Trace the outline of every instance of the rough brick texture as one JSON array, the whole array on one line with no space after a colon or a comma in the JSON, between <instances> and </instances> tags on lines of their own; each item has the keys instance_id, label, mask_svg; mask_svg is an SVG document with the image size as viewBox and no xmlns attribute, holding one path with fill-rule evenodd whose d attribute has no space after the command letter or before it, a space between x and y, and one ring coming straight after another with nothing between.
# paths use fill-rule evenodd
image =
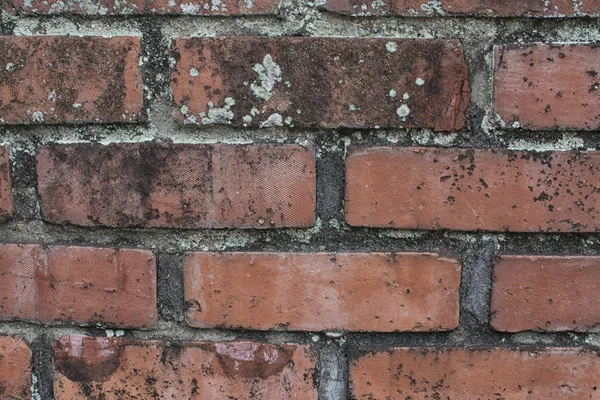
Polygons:
<instances>
[{"instance_id":1,"label":"rough brick texture","mask_svg":"<svg viewBox=\"0 0 600 400\"><path fill-rule=\"evenodd\" d=\"M565 400L594 399L598 396L600 357L593 351L580 349L550 348L535 350L515 350L498 348L480 349L458 348L439 349L433 348L395 348L385 352L371 353L362 356L350 366L351 391L356 399L409 399L414 400L437 399L561 399Z\"/></svg>"},{"instance_id":2,"label":"rough brick texture","mask_svg":"<svg viewBox=\"0 0 600 400\"><path fill-rule=\"evenodd\" d=\"M142 90L141 73L139 69L140 39L136 37L117 37L111 38L91 37L43 36L1 36L0 41L0 113L0 124L23 124L129 122L139 120L142 107Z\"/></svg>"},{"instance_id":3,"label":"rough brick texture","mask_svg":"<svg viewBox=\"0 0 600 400\"><path fill-rule=\"evenodd\" d=\"M45 220L56 223L69 223L88 226L101 225L117 227L135 226L185 228L229 228L309 227L315 222L315 168L312 148L293 145L274 146L268 145L201 145L142 143L122 143L107 146L90 144L45 146L38 152L37 165L42 212Z\"/></svg>"},{"instance_id":4,"label":"rough brick texture","mask_svg":"<svg viewBox=\"0 0 600 400\"><path fill-rule=\"evenodd\" d=\"M362 0L323 0L324 8L333 12L355 16L394 15L411 16L463 16L509 17L516 16L547 17L584 16L596 16L600 14L600 1L596 0L581 2L575 2L571 0L551 0L547 1L533 0L512 0L508 1L486 0L449 0L441 1L419 0L388 0L384 1Z\"/></svg>"},{"instance_id":5,"label":"rough brick texture","mask_svg":"<svg viewBox=\"0 0 600 400\"><path fill-rule=\"evenodd\" d=\"M9 147L0 145L0 220L12 216L13 212L12 182L11 177L10 151Z\"/></svg>"},{"instance_id":6,"label":"rough brick texture","mask_svg":"<svg viewBox=\"0 0 600 400\"><path fill-rule=\"evenodd\" d=\"M526 330L551 331L599 331L600 319L600 257L594 256L530 256L504 255L499 258L494 270L494 281L491 300L492 325L496 330L514 332Z\"/></svg>"},{"instance_id":7,"label":"rough brick texture","mask_svg":"<svg viewBox=\"0 0 600 400\"><path fill-rule=\"evenodd\" d=\"M30 390L31 382L31 352L26 343L19 339L6 336L0 336L0 399L9 400L27 399L31 398Z\"/></svg>"},{"instance_id":8,"label":"rough brick texture","mask_svg":"<svg viewBox=\"0 0 600 400\"><path fill-rule=\"evenodd\" d=\"M129 0L125 1L105 0L78 1L74 0L8 0L4 8L8 13L29 14L72 14L95 15L129 15L162 14L210 15L221 16L250 15L276 14L280 0L193 0L189 1L175 0Z\"/></svg>"},{"instance_id":9,"label":"rough brick texture","mask_svg":"<svg viewBox=\"0 0 600 400\"><path fill-rule=\"evenodd\" d=\"M351 150L347 160L346 183L346 219L351 226L363 226L414 229L447 229L471 231L476 230L526 232L594 232L600 229L600 152L555 152L533 153L503 150L382 147L374 148L357 147Z\"/></svg>"},{"instance_id":10,"label":"rough brick texture","mask_svg":"<svg viewBox=\"0 0 600 400\"><path fill-rule=\"evenodd\" d=\"M172 57L177 61L171 76L175 117L184 123L199 124L217 123L256 127L284 126L311 127L420 127L443 131L457 131L465 124L465 111L469 101L468 73L459 41L426 40L315 38L289 38L238 37L234 38L187 38L175 40L172 45Z\"/></svg>"},{"instance_id":11,"label":"rough brick texture","mask_svg":"<svg viewBox=\"0 0 600 400\"><path fill-rule=\"evenodd\" d=\"M63 336L53 344L55 373L54 382L55 399L60 400L70 400L96 398L117 399L139 399L156 398L189 399L278 399L317 400L317 392L313 382L317 356L306 346L290 345L273 345L248 342L212 343L190 342L184 344L155 341L138 341L88 337L77 335Z\"/></svg>"},{"instance_id":12,"label":"rough brick texture","mask_svg":"<svg viewBox=\"0 0 600 400\"><path fill-rule=\"evenodd\" d=\"M0 320L22 320L52 324L71 323L82 325L101 325L125 328L143 328L152 326L157 321L156 300L156 275L155 258L149 251L104 249L100 248L55 246L47 248L37 245L0 244Z\"/></svg>"},{"instance_id":13,"label":"rough brick texture","mask_svg":"<svg viewBox=\"0 0 600 400\"><path fill-rule=\"evenodd\" d=\"M495 110L509 127L518 127L537 130L562 129L596 130L600 128L600 67L598 61L600 57L600 47L596 45L571 45L528 44L495 46L494 101Z\"/></svg>"},{"instance_id":14,"label":"rough brick texture","mask_svg":"<svg viewBox=\"0 0 600 400\"><path fill-rule=\"evenodd\" d=\"M316 331L327 330L392 331L422 331L451 330L458 325L459 307L460 265L457 260L426 253L339 253L335 254L271 253L193 253L185 260L185 296L188 309L187 318L190 325L198 327L228 327L264 330L277 329Z\"/></svg>"}]
</instances>

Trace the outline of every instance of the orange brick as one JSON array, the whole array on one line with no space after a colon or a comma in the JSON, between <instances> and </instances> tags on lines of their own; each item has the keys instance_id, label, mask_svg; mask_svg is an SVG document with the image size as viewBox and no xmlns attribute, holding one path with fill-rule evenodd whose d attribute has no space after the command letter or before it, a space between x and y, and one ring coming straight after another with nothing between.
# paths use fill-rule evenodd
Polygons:
<instances>
[{"instance_id":1,"label":"orange brick","mask_svg":"<svg viewBox=\"0 0 600 400\"><path fill-rule=\"evenodd\" d=\"M459 309L460 264L456 260L429 253L339 253L335 254L277 253L192 253L185 260L184 274L186 303L188 307L187 322L196 327L220 327L264 330L278 329L318 331L327 330L376 331L383 332L452 330L458 325Z\"/></svg>"},{"instance_id":2,"label":"orange brick","mask_svg":"<svg viewBox=\"0 0 600 400\"><path fill-rule=\"evenodd\" d=\"M6 400L27 399L31 398L30 390L31 382L31 352L26 343L19 339L6 336L0 336L0 399Z\"/></svg>"},{"instance_id":3,"label":"orange brick","mask_svg":"<svg viewBox=\"0 0 600 400\"><path fill-rule=\"evenodd\" d=\"M600 67L598 61L600 57L600 48L596 45L566 45L528 44L495 46L494 105L495 110L509 127L517 127L536 130L564 129L587 130L600 130Z\"/></svg>"},{"instance_id":4,"label":"orange brick","mask_svg":"<svg viewBox=\"0 0 600 400\"><path fill-rule=\"evenodd\" d=\"M555 152L533 153L495 149L418 148L390 147L368 148L358 147L350 150L346 168L346 219L349 225L375 227L411 229L446 229L470 231L478 230L524 232L594 232L600 229L600 192L598 182L600 175L600 153L595 151L583 152Z\"/></svg>"},{"instance_id":5,"label":"orange brick","mask_svg":"<svg viewBox=\"0 0 600 400\"><path fill-rule=\"evenodd\" d=\"M136 143L121 143L107 146L95 144L54 145L42 148L37 155L38 186L44 220L56 223L69 223L87 226L197 228L251 228L308 227L314 225L316 199L314 154L313 149L295 145L216 145Z\"/></svg>"},{"instance_id":6,"label":"orange brick","mask_svg":"<svg viewBox=\"0 0 600 400\"><path fill-rule=\"evenodd\" d=\"M595 351L582 349L550 348L535 350L517 350L498 348L480 349L458 348L393 348L386 351L365 354L352 363L350 369L350 385L354 398L358 400L385 399L408 399L415 400L438 399L548 399L565 400L598 399L600 360Z\"/></svg>"},{"instance_id":7,"label":"orange brick","mask_svg":"<svg viewBox=\"0 0 600 400\"><path fill-rule=\"evenodd\" d=\"M110 38L94 37L48 36L0 36L0 117L0 124L108 123L138 121L142 108L142 81L139 63L141 44L139 37L116 37Z\"/></svg>"},{"instance_id":8,"label":"orange brick","mask_svg":"<svg viewBox=\"0 0 600 400\"><path fill-rule=\"evenodd\" d=\"M526 330L557 331L573 330L582 332L599 331L600 321L600 256L544 256L522 255L503 255L498 260L494 270L494 279L492 289L491 305L492 325L496 330L514 332Z\"/></svg>"},{"instance_id":9,"label":"orange brick","mask_svg":"<svg viewBox=\"0 0 600 400\"><path fill-rule=\"evenodd\" d=\"M57 400L71 400L95 398L110 399L147 399L151 398L172 399L254 399L317 400L317 391L314 384L316 362L316 356L309 347L289 344L275 345L249 342L211 343L195 342L183 343L156 341L141 341L88 337L77 335L63 336L53 344L55 374L54 379L54 395Z\"/></svg>"},{"instance_id":10,"label":"orange brick","mask_svg":"<svg viewBox=\"0 0 600 400\"><path fill-rule=\"evenodd\" d=\"M101 325L126 328L139 328L150 327L157 321L156 300L156 260L150 251L124 249L120 250L86 247L53 246L46 249L39 245L0 244L0 320L23 320L52 324L69 322L82 325Z\"/></svg>"}]
</instances>

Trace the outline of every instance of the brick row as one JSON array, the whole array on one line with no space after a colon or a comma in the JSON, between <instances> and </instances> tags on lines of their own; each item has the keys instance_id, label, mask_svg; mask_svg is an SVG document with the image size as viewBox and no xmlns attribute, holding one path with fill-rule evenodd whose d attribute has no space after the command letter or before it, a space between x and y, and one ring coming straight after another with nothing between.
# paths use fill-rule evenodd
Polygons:
<instances>
[{"instance_id":1,"label":"brick row","mask_svg":"<svg viewBox=\"0 0 600 400\"><path fill-rule=\"evenodd\" d=\"M456 131L463 128L470 97L467 67L460 42L453 40L425 39L220 37L216 38L175 38L171 46L172 70L173 116L182 123L199 125L226 124L244 127L407 128L429 128L439 131ZM0 40L0 124L110 123L142 121L142 84L140 66L140 37L5 36ZM600 48L590 44L555 45L536 43L495 46L494 93L494 109L501 118L505 128L595 130L600 129L600 83L597 64Z\"/></svg>"},{"instance_id":2,"label":"brick row","mask_svg":"<svg viewBox=\"0 0 600 400\"><path fill-rule=\"evenodd\" d=\"M309 331L424 332L453 330L459 325L459 297L461 266L457 259L429 253L229 253L193 252L185 256L183 281L187 324L197 328ZM125 328L150 328L157 322L156 287L156 261L151 252L140 250L95 248L91 247L0 244L0 321L17 320L59 325L64 324L91 325ZM500 255L494 265L491 301L491 326L498 331L516 332L529 330L597 332L600 321L598 281L600 272L600 257L577 255Z\"/></svg>"},{"instance_id":3,"label":"brick row","mask_svg":"<svg viewBox=\"0 0 600 400\"><path fill-rule=\"evenodd\" d=\"M187 1L177 0L130 0L126 1L106 0L75 1L61 0L8 0L4 6L4 10L12 14L27 14L48 15L67 14L90 15L149 15L153 14L166 15L173 14L210 16L268 15L277 13L281 0L191 0Z\"/></svg>"},{"instance_id":4,"label":"brick row","mask_svg":"<svg viewBox=\"0 0 600 400\"><path fill-rule=\"evenodd\" d=\"M549 0L545 1L531 0L498 1L494 0L449 0L441 1L419 0L389 0L383 1L361 0L323 0L323 8L329 11L346 15L359 16L376 16L387 15L436 17L441 16L472 16L495 17L514 17L518 16L535 17L559 17L596 16L600 15L600 1L594 0L583 2L574 2L570 0Z\"/></svg>"},{"instance_id":5,"label":"brick row","mask_svg":"<svg viewBox=\"0 0 600 400\"><path fill-rule=\"evenodd\" d=\"M175 342L94 337L73 334L60 337L52 344L53 360L54 399L113 398L117 392L120 398L172 397L177 398L244 398L317 399L316 369L317 365L316 349L306 345L286 344L275 345L248 341L222 342ZM383 348L375 350L359 347L357 354L349 362L350 396L357 399L409 398L414 399L445 398L523 398L568 399L595 398L598 391L600 360L594 350L579 348L545 348L531 349L448 347ZM5 398L25 398L30 396L31 372L31 352L26 343L17 338L0 337L0 394Z\"/></svg>"}]
</instances>

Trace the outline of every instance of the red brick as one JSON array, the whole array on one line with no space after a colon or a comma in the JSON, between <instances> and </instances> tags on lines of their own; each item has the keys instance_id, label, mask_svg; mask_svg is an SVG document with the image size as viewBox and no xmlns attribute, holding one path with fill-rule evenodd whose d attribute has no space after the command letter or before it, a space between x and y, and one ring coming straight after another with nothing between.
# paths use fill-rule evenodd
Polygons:
<instances>
[{"instance_id":1,"label":"red brick","mask_svg":"<svg viewBox=\"0 0 600 400\"><path fill-rule=\"evenodd\" d=\"M54 246L47 248L37 245L0 244L0 320L23 320L49 324L70 323L81 325L101 325L125 328L143 328L152 326L157 320L156 301L156 258L148 251L123 249L119 250L99 248Z\"/></svg>"},{"instance_id":2,"label":"red brick","mask_svg":"<svg viewBox=\"0 0 600 400\"><path fill-rule=\"evenodd\" d=\"M316 365L316 356L309 347L290 344L276 345L247 342L216 343L198 342L183 343L156 341L141 341L88 337L77 335L63 336L53 344L55 374L54 379L54 395L57 400L67 399L71 400L95 398L110 399L148 399L152 398L171 399L277 399L317 400L317 391L313 382Z\"/></svg>"},{"instance_id":3,"label":"red brick","mask_svg":"<svg viewBox=\"0 0 600 400\"><path fill-rule=\"evenodd\" d=\"M504 255L499 258L495 267L491 301L492 325L496 330L514 332L527 330L548 331L563 331L570 330L584 332L598 332L600 324L600 256L554 256Z\"/></svg>"},{"instance_id":4,"label":"red brick","mask_svg":"<svg viewBox=\"0 0 600 400\"><path fill-rule=\"evenodd\" d=\"M12 217L14 210L12 194L11 167L10 164L10 150L8 146L0 146L0 220L7 217Z\"/></svg>"},{"instance_id":5,"label":"red brick","mask_svg":"<svg viewBox=\"0 0 600 400\"><path fill-rule=\"evenodd\" d=\"M495 110L508 127L518 127L535 130L556 129L599 130L600 124L600 47L596 45L563 45L533 44L495 46L494 105Z\"/></svg>"},{"instance_id":6,"label":"red brick","mask_svg":"<svg viewBox=\"0 0 600 400\"><path fill-rule=\"evenodd\" d=\"M31 352L28 346L22 340L5 336L0 337L0 399L9 400L26 399L31 398L30 390L31 382Z\"/></svg>"},{"instance_id":7,"label":"red brick","mask_svg":"<svg viewBox=\"0 0 600 400\"><path fill-rule=\"evenodd\" d=\"M212 327L243 328L260 330L277 329L316 331L331 330L372 331L386 332L401 331L432 331L453 329L458 325L459 309L460 263L456 260L429 253L340 253L336 254L316 253L192 253L185 259L184 276L188 323L195 327Z\"/></svg>"},{"instance_id":8,"label":"red brick","mask_svg":"<svg viewBox=\"0 0 600 400\"><path fill-rule=\"evenodd\" d=\"M584 152L555 152L533 153L495 149L459 149L390 147L368 148L351 148L347 161L346 182L346 220L350 225L410 229L446 229L470 231L477 230L525 232L594 232L600 230L600 153L594 151Z\"/></svg>"},{"instance_id":9,"label":"red brick","mask_svg":"<svg viewBox=\"0 0 600 400\"><path fill-rule=\"evenodd\" d=\"M101 225L119 227L229 228L310 227L315 222L315 170L313 149L295 145L270 146L266 145L208 145L137 143L121 143L107 146L94 144L58 145L42 148L37 156L38 186L44 220L56 223L69 223L88 226Z\"/></svg>"},{"instance_id":10,"label":"red brick","mask_svg":"<svg viewBox=\"0 0 600 400\"><path fill-rule=\"evenodd\" d=\"M324 8L330 11L343 14L357 16L388 15L417 16L437 16L441 15L452 16L478 16L501 17L527 16L536 17L593 16L600 15L600 0L591 0L583 2L574 2L570 0L551 0L547 1L533 0L502 1L494 0L447 0L441 1L419 0L387 0L383 1L363 0L324 0Z\"/></svg>"},{"instance_id":11,"label":"red brick","mask_svg":"<svg viewBox=\"0 0 600 400\"><path fill-rule=\"evenodd\" d=\"M207 0L174 1L164 0L131 0L120 2L113 0L94 0L86 2L63 0L8 0L4 8L8 13L29 14L71 14L94 15L129 15L162 14L216 15L227 16L276 14L280 0L220 0L219 5L213 5L218 2Z\"/></svg>"},{"instance_id":12,"label":"red brick","mask_svg":"<svg viewBox=\"0 0 600 400\"><path fill-rule=\"evenodd\" d=\"M387 351L367 354L352 363L350 369L351 389L355 399L409 399L414 400L437 399L526 399L563 400L598 399L600 359L595 351L581 349L557 348L544 348L537 350L515 350L499 348L478 349L460 348L394 348Z\"/></svg>"},{"instance_id":13,"label":"red brick","mask_svg":"<svg viewBox=\"0 0 600 400\"><path fill-rule=\"evenodd\" d=\"M55 36L2 36L0 42L0 124L19 124L90 123L129 122L139 120L142 108L142 82L139 67L140 39L136 37L116 37L112 38Z\"/></svg>"},{"instance_id":14,"label":"red brick","mask_svg":"<svg viewBox=\"0 0 600 400\"><path fill-rule=\"evenodd\" d=\"M465 111L469 101L468 73L460 43L454 40L418 39L364 39L287 37L279 38L255 37L223 37L219 38L187 38L175 40L172 44L172 56L177 62L171 76L171 86L173 94L174 116L182 123L208 124L219 123L253 127L278 125L302 127L351 128L396 127L420 127L443 131L454 131L462 128L465 121Z\"/></svg>"}]
</instances>

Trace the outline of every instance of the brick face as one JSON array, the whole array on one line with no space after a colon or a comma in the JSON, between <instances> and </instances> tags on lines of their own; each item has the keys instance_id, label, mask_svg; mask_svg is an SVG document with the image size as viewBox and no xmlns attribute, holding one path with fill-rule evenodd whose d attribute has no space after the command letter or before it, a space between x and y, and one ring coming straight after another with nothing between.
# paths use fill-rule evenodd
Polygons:
<instances>
[{"instance_id":1,"label":"brick face","mask_svg":"<svg viewBox=\"0 0 600 400\"><path fill-rule=\"evenodd\" d=\"M152 326L157 321L156 300L156 261L151 252L136 250L120 250L86 247L54 246L47 248L37 245L0 244L0 320L22 320L51 324L72 323L80 325L101 324L107 326L125 328L144 328Z\"/></svg>"},{"instance_id":2,"label":"brick face","mask_svg":"<svg viewBox=\"0 0 600 400\"><path fill-rule=\"evenodd\" d=\"M4 400L23 399L31 398L30 390L31 382L31 352L26 343L19 339L6 336L0 336L0 398Z\"/></svg>"},{"instance_id":3,"label":"brick face","mask_svg":"<svg viewBox=\"0 0 600 400\"><path fill-rule=\"evenodd\" d=\"M596 399L598 394L598 371L600 367L600 359L594 351L580 349L548 348L528 351L497 348L481 349L457 348L438 349L434 348L395 348L382 352L365 354L352 363L350 369L351 390L356 400L398 398L415 400L436 399L477 399Z\"/></svg>"},{"instance_id":4,"label":"brick face","mask_svg":"<svg viewBox=\"0 0 600 400\"><path fill-rule=\"evenodd\" d=\"M499 1L495 0L449 0L441 2L434 2L427 0L391 0L378 2L370 0L324 0L324 8L329 11L356 16L390 15L415 16L463 16L506 17L522 16L541 17L557 17L589 15L596 16L600 13L600 1L594 0L574 4L572 0L552 0L548 1L528 0Z\"/></svg>"},{"instance_id":5,"label":"brick face","mask_svg":"<svg viewBox=\"0 0 600 400\"><path fill-rule=\"evenodd\" d=\"M596 152L556 152L534 153L503 150L414 148L388 147L370 148L356 147L349 152L346 169L346 220L350 225L410 229L447 229L471 231L478 230L522 232L594 232L600 229L600 193L597 182L600 175L600 155Z\"/></svg>"},{"instance_id":6,"label":"brick face","mask_svg":"<svg viewBox=\"0 0 600 400\"><path fill-rule=\"evenodd\" d=\"M598 288L600 280L600 256L534 256L502 255L495 266L491 302L492 325L496 330L514 332L527 330L550 331L562 331L571 330L585 332L591 331L596 332L600 323L600 294Z\"/></svg>"},{"instance_id":7,"label":"brick face","mask_svg":"<svg viewBox=\"0 0 600 400\"><path fill-rule=\"evenodd\" d=\"M187 145L183 144L165 145L153 143L122 143L114 145L56 145L42 148L37 155L38 183L44 220L56 223L69 223L86 226L198 228L250 228L305 227L313 225L315 220L315 170L313 149L295 145Z\"/></svg>"},{"instance_id":8,"label":"brick face","mask_svg":"<svg viewBox=\"0 0 600 400\"><path fill-rule=\"evenodd\" d=\"M596 45L565 45L529 44L495 46L494 99L495 110L509 127L518 127L537 130L550 129L565 129L598 130L600 126L600 69L598 62L600 55L600 48Z\"/></svg>"},{"instance_id":9,"label":"brick face","mask_svg":"<svg viewBox=\"0 0 600 400\"><path fill-rule=\"evenodd\" d=\"M73 2L58 0L8 0L4 8L8 12L14 14L37 14L41 15L52 14L113 15L138 15L161 14L172 14L229 16L275 14L278 8L279 0L196 0L186 1L178 0L174 1L162 0L130 0L121 2L113 0L95 0L87 2Z\"/></svg>"},{"instance_id":10,"label":"brick face","mask_svg":"<svg viewBox=\"0 0 600 400\"><path fill-rule=\"evenodd\" d=\"M426 253L339 253L335 254L271 253L192 253L185 260L185 296L188 307L187 320L193 326L239 328L264 330L275 329L318 331L323 330L378 331L382 332L451 330L458 325L459 305L460 265L457 260Z\"/></svg>"},{"instance_id":11,"label":"brick face","mask_svg":"<svg viewBox=\"0 0 600 400\"><path fill-rule=\"evenodd\" d=\"M12 183L11 176L10 151L9 147L0 145L0 221L5 218L12 216L13 212Z\"/></svg>"},{"instance_id":12,"label":"brick face","mask_svg":"<svg viewBox=\"0 0 600 400\"><path fill-rule=\"evenodd\" d=\"M468 73L460 43L453 40L344 39L340 38L284 38L238 37L234 38L187 38L174 40L171 49L172 56L177 62L171 76L175 118L184 123L203 125L217 123L256 127L274 126L371 128L376 127L420 127L443 131L461 130L465 122L465 111L469 101Z\"/></svg>"},{"instance_id":13,"label":"brick face","mask_svg":"<svg viewBox=\"0 0 600 400\"><path fill-rule=\"evenodd\" d=\"M136 37L117 37L111 38L91 37L43 36L0 36L0 124L27 124L132 122L139 120L142 107L142 88L141 73L139 69L140 39Z\"/></svg>"},{"instance_id":14,"label":"brick face","mask_svg":"<svg viewBox=\"0 0 600 400\"><path fill-rule=\"evenodd\" d=\"M139 341L88 337L77 335L63 336L53 344L55 374L54 379L54 393L57 400L68 399L111 398L132 399L159 398L188 399L296 399L317 400L317 392L313 382L316 365L316 356L308 347L288 344L274 345L249 342L212 343L190 342L184 344L155 341Z\"/></svg>"}]
</instances>

